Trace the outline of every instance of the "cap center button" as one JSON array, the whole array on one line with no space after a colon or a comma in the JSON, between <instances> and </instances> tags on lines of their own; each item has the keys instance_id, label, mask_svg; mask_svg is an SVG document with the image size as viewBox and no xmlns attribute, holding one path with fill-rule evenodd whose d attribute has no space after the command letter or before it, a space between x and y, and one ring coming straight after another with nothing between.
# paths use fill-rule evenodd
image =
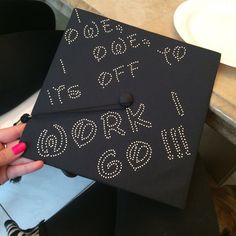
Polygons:
<instances>
[{"instance_id":1,"label":"cap center button","mask_svg":"<svg viewBox=\"0 0 236 236\"><path fill-rule=\"evenodd\" d=\"M131 106L133 104L134 100L134 98L132 94L128 93L124 93L120 96L119 101L120 105L126 108Z\"/></svg>"}]
</instances>

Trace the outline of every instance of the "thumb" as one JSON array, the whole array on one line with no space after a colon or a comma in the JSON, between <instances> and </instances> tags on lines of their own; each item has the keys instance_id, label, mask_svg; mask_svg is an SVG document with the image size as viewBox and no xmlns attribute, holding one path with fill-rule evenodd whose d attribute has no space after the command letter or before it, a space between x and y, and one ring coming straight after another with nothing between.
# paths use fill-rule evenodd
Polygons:
<instances>
[{"instance_id":1,"label":"thumb","mask_svg":"<svg viewBox=\"0 0 236 236\"><path fill-rule=\"evenodd\" d=\"M18 158L26 149L26 143L22 142L20 142L14 146L10 148L11 147L8 147L0 151L0 166L3 166L9 164Z\"/></svg>"}]
</instances>

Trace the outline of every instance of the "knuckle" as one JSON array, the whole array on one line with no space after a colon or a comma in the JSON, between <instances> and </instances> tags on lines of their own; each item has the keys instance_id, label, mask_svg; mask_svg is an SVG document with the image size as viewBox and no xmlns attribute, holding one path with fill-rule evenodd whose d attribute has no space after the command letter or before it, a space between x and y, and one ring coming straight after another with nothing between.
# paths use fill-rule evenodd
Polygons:
<instances>
[{"instance_id":1,"label":"knuckle","mask_svg":"<svg viewBox=\"0 0 236 236\"><path fill-rule=\"evenodd\" d=\"M18 139L21 135L22 131L21 126L17 125L17 127L16 125L14 130L15 134L15 137L18 137Z\"/></svg>"}]
</instances>

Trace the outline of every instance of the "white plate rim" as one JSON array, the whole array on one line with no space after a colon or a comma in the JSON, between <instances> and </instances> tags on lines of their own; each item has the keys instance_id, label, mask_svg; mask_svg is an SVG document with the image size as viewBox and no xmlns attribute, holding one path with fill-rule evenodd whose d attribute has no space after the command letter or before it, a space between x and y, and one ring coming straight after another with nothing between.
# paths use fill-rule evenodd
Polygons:
<instances>
[{"instance_id":1,"label":"white plate rim","mask_svg":"<svg viewBox=\"0 0 236 236\"><path fill-rule=\"evenodd\" d=\"M189 11L196 12L200 10L204 7L208 6L212 4L220 4L229 3L235 5L235 9L236 7L236 0L223 0L225 1L219 0L189 0L182 2L176 9L173 18L173 20L174 26L177 32L184 41L190 44L197 45L195 46L204 47L196 41L193 36L194 35L190 35L186 29L185 25L187 25L186 18L187 17L188 17L191 12L187 12ZM225 64L232 67L236 67L236 54L235 52L235 56L229 60L228 60L223 57L221 57L221 63ZM219 53L224 54L224 52L217 50ZM210 50L212 50L211 49L204 46L206 48ZM235 20L236 18L236 12L235 14Z\"/></svg>"}]
</instances>

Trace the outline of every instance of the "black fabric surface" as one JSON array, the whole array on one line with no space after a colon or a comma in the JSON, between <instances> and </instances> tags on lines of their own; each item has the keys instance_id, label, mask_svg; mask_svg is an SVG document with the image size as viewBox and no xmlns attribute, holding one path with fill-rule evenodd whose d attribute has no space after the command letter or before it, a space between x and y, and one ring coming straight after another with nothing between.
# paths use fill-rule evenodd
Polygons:
<instances>
[{"instance_id":1,"label":"black fabric surface","mask_svg":"<svg viewBox=\"0 0 236 236\"><path fill-rule=\"evenodd\" d=\"M40 1L28 0L0 0L0 34L5 34L17 32L27 31L34 30L32 31L39 30L55 30L55 17L53 12L50 7L46 4Z\"/></svg>"},{"instance_id":2,"label":"black fabric surface","mask_svg":"<svg viewBox=\"0 0 236 236\"><path fill-rule=\"evenodd\" d=\"M208 184L207 183L207 178L205 169L201 160L197 159L191 184L186 209L182 210L124 191L96 183L57 213L51 218L40 226L40 236L63 236L67 235L74 236L167 236L219 236L217 222Z\"/></svg>"},{"instance_id":3,"label":"black fabric surface","mask_svg":"<svg viewBox=\"0 0 236 236\"><path fill-rule=\"evenodd\" d=\"M206 171L201 160L198 157L194 170L193 176L187 201L186 208L182 210L150 200L146 200L140 196L120 191L118 195L116 229L114 236L161 236L214 236L219 236L219 231L217 221L209 187L207 181Z\"/></svg>"},{"instance_id":4,"label":"black fabric surface","mask_svg":"<svg viewBox=\"0 0 236 236\"><path fill-rule=\"evenodd\" d=\"M26 32L23 32L0 35L0 69L1 73L0 80L0 115L3 114L13 108L26 99L35 92L40 89L46 76L53 57L63 33L62 31L30 31Z\"/></svg>"},{"instance_id":5,"label":"black fabric surface","mask_svg":"<svg viewBox=\"0 0 236 236\"><path fill-rule=\"evenodd\" d=\"M0 72L0 115L3 114L16 106L35 92L40 89L44 80L59 42L63 32L54 32L55 28L55 17L51 8L46 4L40 1L28 0L0 0Z\"/></svg>"},{"instance_id":6,"label":"black fabric surface","mask_svg":"<svg viewBox=\"0 0 236 236\"><path fill-rule=\"evenodd\" d=\"M91 187L57 213L47 221L40 226L40 236L63 236L67 235L74 236L72 235L85 236L112 236L114 231L116 212L116 190L108 186L96 183Z\"/></svg>"},{"instance_id":7,"label":"black fabric surface","mask_svg":"<svg viewBox=\"0 0 236 236\"><path fill-rule=\"evenodd\" d=\"M28 146L24 156L34 160L43 159L45 163L75 174L87 177L106 184L180 208L184 208L203 126L208 108L211 93L220 57L218 53L191 45L143 30L81 10L75 9L73 13L48 73L33 111L32 116L23 134L22 141L27 142ZM134 98L133 104L127 109L120 105L121 98L126 93ZM172 97L172 91L178 95L183 111L178 111ZM136 61L133 77L129 64ZM112 74L112 79L106 78L100 75L105 72ZM119 79L113 69L119 67L118 72ZM116 127L119 122L119 127L122 132L118 132ZM163 134L166 134L168 140L164 141ZM164 142L169 142L169 148ZM109 116L108 121L103 120ZM109 127L115 124L115 128Z\"/></svg>"}]
</instances>

